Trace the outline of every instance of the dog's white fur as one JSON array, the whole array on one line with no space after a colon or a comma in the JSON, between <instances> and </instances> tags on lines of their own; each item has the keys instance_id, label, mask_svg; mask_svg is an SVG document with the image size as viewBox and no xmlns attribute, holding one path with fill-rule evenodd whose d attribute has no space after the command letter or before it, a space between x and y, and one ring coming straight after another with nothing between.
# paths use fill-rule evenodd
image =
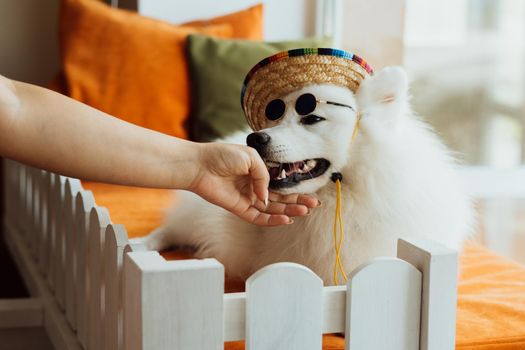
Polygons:
<instances>
[{"instance_id":1,"label":"dog's white fur","mask_svg":"<svg viewBox=\"0 0 525 350\"><path fill-rule=\"evenodd\" d=\"M192 194L178 193L176 209L168 213L165 224L150 235L146 241L149 248L159 250L172 245L195 247L197 257L214 257L224 264L228 275L244 279L263 266L276 262L289 261L306 265L319 275L326 284L331 284L334 264L333 231L335 196L335 185L330 179L332 172L341 172L343 176L342 195L345 241L342 253L343 264L347 272L377 256L396 256L396 240L401 237L422 237L434 240L454 249L460 249L462 241L470 231L472 216L470 201L462 191L455 169L455 162L446 148L429 126L413 115L408 104L408 86L406 74L401 67L389 67L364 80L355 95L348 89L332 85L312 85L293 92L283 97L287 107L283 120L263 130L271 136L269 159L279 162L292 162L314 158L327 158L332 166L322 175L281 192L312 193L322 201L322 206L313 210L309 216L295 218L295 224L271 228L254 226ZM347 108L319 103L314 113L327 119L314 125L302 125L293 107L297 97L306 92L311 92L319 99L349 104L362 113L361 125L354 144L349 143L357 114ZM225 142L245 143L246 133L236 135Z\"/></svg>"}]
</instances>

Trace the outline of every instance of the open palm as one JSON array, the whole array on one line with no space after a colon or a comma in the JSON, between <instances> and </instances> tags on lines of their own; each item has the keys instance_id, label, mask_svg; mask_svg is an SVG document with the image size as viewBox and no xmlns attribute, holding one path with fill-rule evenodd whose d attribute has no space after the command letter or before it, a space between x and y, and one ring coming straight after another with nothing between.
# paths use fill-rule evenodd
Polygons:
<instances>
[{"instance_id":1,"label":"open palm","mask_svg":"<svg viewBox=\"0 0 525 350\"><path fill-rule=\"evenodd\" d=\"M266 226L274 226L292 223L291 217L307 215L310 209L319 205L318 200L310 196L298 194L284 195L268 192L269 175L262 160L254 149L244 146L212 143L204 146L199 157L201 166L196 177L193 182L190 189L211 203L218 205L247 221L254 224Z\"/></svg>"}]
</instances>

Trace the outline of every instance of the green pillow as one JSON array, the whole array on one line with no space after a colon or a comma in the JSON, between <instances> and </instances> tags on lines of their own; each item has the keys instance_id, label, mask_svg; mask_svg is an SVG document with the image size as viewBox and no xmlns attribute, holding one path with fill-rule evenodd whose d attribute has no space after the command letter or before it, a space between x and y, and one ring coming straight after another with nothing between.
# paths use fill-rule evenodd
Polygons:
<instances>
[{"instance_id":1,"label":"green pillow","mask_svg":"<svg viewBox=\"0 0 525 350\"><path fill-rule=\"evenodd\" d=\"M188 51L191 80L192 102L192 109L188 127L190 131L191 138L198 141L209 141L246 128L247 124L240 103L240 94L244 77L255 64L266 57L281 51L305 47L330 47L332 41L328 38L314 38L297 41L271 42L259 42L253 41L220 39L202 35L190 35L188 41Z\"/></svg>"}]
</instances>

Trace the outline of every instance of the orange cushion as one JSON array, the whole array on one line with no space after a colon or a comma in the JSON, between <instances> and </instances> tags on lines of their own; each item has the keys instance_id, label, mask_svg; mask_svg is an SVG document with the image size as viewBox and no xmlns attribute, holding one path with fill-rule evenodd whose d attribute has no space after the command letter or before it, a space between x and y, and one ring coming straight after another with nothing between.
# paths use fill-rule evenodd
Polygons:
<instances>
[{"instance_id":1,"label":"orange cushion","mask_svg":"<svg viewBox=\"0 0 525 350\"><path fill-rule=\"evenodd\" d=\"M457 333L456 342L458 350L510 350L525 349L525 267L495 254L475 243L469 242L460 256L461 277L458 286ZM91 183L84 183L84 187L93 191L97 204L108 208L113 222L125 225L131 238L147 234L161 224L164 209L169 205L173 192L166 190L141 189ZM339 335L324 335L323 340L323 349L327 350L344 349L344 338ZM168 259L176 259L191 258L191 252L167 251L161 254ZM242 282L226 279L225 291L229 292L242 291L244 287ZM228 350L244 349L244 342L228 342L224 347Z\"/></svg>"},{"instance_id":2,"label":"orange cushion","mask_svg":"<svg viewBox=\"0 0 525 350\"><path fill-rule=\"evenodd\" d=\"M227 24L233 25L233 38L252 40L263 40L263 4L259 4L241 11L210 19L206 20L199 20L186 23L184 25L197 26Z\"/></svg>"},{"instance_id":3,"label":"orange cushion","mask_svg":"<svg viewBox=\"0 0 525 350\"><path fill-rule=\"evenodd\" d=\"M97 205L108 209L112 223L119 224L124 224L129 238L144 236L159 226L162 222L164 214L164 208L167 208L173 199L173 191L120 186L91 182L82 181L82 185L84 189L92 191Z\"/></svg>"},{"instance_id":4,"label":"orange cushion","mask_svg":"<svg viewBox=\"0 0 525 350\"><path fill-rule=\"evenodd\" d=\"M185 26L178 26L141 16L132 12L112 8L98 1L90 0L63 0L60 27L63 69L69 95L74 98L110 114L135 124L179 137L187 138L184 124L189 114L190 101L188 68L185 56L185 42L188 34L197 33L230 38L233 30L230 25L225 24L196 28Z\"/></svg>"},{"instance_id":5,"label":"orange cushion","mask_svg":"<svg viewBox=\"0 0 525 350\"><path fill-rule=\"evenodd\" d=\"M525 349L525 267L517 263L499 256L476 244L469 244L465 248L460 258L461 276L458 288L457 332L457 349L466 350L486 350L491 349L504 350Z\"/></svg>"}]
</instances>

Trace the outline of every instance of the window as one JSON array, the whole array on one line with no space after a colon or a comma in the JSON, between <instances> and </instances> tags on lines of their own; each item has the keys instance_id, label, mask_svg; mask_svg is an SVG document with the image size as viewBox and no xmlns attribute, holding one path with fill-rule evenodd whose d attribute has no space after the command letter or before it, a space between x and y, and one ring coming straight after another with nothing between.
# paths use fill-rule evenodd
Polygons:
<instances>
[{"instance_id":1,"label":"window","mask_svg":"<svg viewBox=\"0 0 525 350\"><path fill-rule=\"evenodd\" d=\"M405 24L405 65L411 77L414 110L432 124L452 149L459 153L467 165L482 165L499 168L510 168L525 164L525 2L518 0L451 0L431 1L407 0Z\"/></svg>"}]
</instances>

